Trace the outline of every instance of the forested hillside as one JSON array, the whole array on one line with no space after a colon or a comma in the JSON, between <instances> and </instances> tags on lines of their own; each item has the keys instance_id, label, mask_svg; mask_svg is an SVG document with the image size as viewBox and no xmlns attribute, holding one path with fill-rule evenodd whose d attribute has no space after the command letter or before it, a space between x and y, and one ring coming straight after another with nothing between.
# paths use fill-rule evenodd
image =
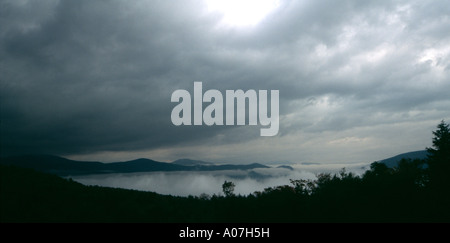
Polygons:
<instances>
[{"instance_id":1,"label":"forested hillside","mask_svg":"<svg viewBox=\"0 0 450 243\"><path fill-rule=\"evenodd\" d=\"M357 176L344 170L337 174L319 174L316 180L291 180L291 184L274 188L267 188L263 191L246 196L236 196L233 192L233 182L225 182L223 188L225 196L178 197L159 195L155 193L93 186L85 186L71 180L64 179L58 176L29 169L1 165L0 222L450 222L449 160L449 125L442 122L434 132L433 147L427 149L430 154L429 159L419 160L404 159L393 169L382 163L373 163L370 169L361 176Z\"/></svg>"}]
</instances>

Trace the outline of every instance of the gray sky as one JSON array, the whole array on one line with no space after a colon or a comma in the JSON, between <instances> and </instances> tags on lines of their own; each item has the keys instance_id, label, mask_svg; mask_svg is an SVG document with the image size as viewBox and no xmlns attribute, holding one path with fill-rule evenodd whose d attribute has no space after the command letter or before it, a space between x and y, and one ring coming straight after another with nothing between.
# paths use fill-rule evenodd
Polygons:
<instances>
[{"instance_id":1,"label":"gray sky","mask_svg":"<svg viewBox=\"0 0 450 243\"><path fill-rule=\"evenodd\" d=\"M450 6L447 1L350 1L264 1L242 5L224 6L201 0L146 1L54 0L0 0L0 79L1 149L3 155L42 153L61 155L76 159L114 161L144 157L164 161L186 158L237 163L282 161L339 163L368 162L431 146L432 131L442 119L450 120ZM193 94L193 81L203 81L203 90L280 90L280 131L276 137L260 137L260 126L174 126L171 122L171 111L176 104L170 102L172 91L184 88Z\"/></svg>"}]
</instances>

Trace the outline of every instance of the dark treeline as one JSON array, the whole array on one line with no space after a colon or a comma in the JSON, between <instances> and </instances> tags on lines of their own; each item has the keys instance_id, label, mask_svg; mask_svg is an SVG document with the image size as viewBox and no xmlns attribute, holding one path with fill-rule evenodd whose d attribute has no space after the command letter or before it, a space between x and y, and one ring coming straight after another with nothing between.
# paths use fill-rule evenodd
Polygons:
<instances>
[{"instance_id":1,"label":"dark treeline","mask_svg":"<svg viewBox=\"0 0 450 243\"><path fill-rule=\"evenodd\" d=\"M450 182L450 138L449 125L442 121L434 133L432 148L428 148L429 158L424 160L402 159L395 168L388 168L385 164L376 162L360 177L342 170L337 174L319 174L316 180L291 180L291 184L273 188L267 188L263 191L244 196L233 194L234 184L226 181L222 187L226 196L208 195L184 197L165 196L150 192L87 186L53 175L10 166L1 166L0 221L5 222L178 222L182 223L187 222L450 222Z\"/></svg>"}]
</instances>

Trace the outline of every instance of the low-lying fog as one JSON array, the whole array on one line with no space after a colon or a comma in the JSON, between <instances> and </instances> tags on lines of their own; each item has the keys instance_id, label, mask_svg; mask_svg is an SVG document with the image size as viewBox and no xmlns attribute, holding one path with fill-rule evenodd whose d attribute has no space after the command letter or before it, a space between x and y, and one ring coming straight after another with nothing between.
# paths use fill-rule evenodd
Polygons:
<instances>
[{"instance_id":1,"label":"low-lying fog","mask_svg":"<svg viewBox=\"0 0 450 243\"><path fill-rule=\"evenodd\" d=\"M223 195L222 190L222 185L225 180L233 182L236 186L234 192L241 195L247 195L256 191L262 191L266 188L283 185L290 185L290 179L315 179L318 173L328 172L333 174L345 167L346 171L361 174L368 168L367 164L363 165L349 165L345 166L341 165L300 164L298 165L290 165L294 170L279 168L257 169L245 171L234 170L232 171L165 172L131 173L125 173L79 176L73 176L72 179L86 185L96 185L108 187L132 189L144 191L151 191L161 194L179 196L198 196L204 193L210 195Z\"/></svg>"}]
</instances>

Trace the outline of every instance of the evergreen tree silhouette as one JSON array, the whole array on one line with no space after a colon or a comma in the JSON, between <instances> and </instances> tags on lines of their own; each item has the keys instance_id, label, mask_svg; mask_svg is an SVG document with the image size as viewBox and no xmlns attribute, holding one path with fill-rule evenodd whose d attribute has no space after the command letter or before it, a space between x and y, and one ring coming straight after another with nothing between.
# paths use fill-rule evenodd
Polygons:
<instances>
[{"instance_id":1,"label":"evergreen tree silhouette","mask_svg":"<svg viewBox=\"0 0 450 243\"><path fill-rule=\"evenodd\" d=\"M446 124L443 119L440 124L437 126L437 130L433 132L434 137L432 141L433 143L433 148L427 148L428 154L428 161L430 174L430 178L431 182L434 187L445 187L450 185L450 179L449 175L450 171L450 133L449 124Z\"/></svg>"}]
</instances>

